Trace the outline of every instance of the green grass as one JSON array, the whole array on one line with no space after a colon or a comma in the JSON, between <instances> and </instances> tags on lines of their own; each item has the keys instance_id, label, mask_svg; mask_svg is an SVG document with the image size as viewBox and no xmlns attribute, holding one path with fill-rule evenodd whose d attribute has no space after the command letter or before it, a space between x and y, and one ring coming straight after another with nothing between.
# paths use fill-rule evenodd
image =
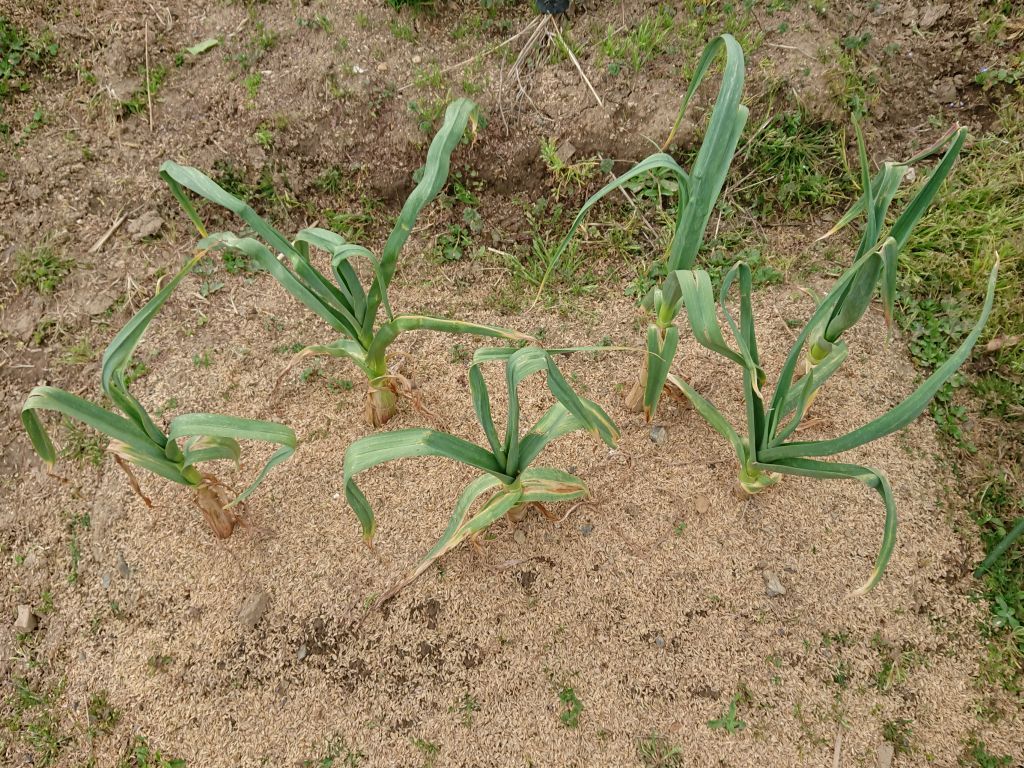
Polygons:
<instances>
[{"instance_id":1,"label":"green grass","mask_svg":"<svg viewBox=\"0 0 1024 768\"><path fill-rule=\"evenodd\" d=\"M358 768L366 757L363 753L350 747L344 737L336 736L329 740L321 757L303 761L300 765L304 768Z\"/></svg>"},{"instance_id":2,"label":"green grass","mask_svg":"<svg viewBox=\"0 0 1024 768\"><path fill-rule=\"evenodd\" d=\"M142 736L136 736L132 744L129 754L118 763L118 768L186 768L187 762L183 759L170 757L165 755L150 745L148 739Z\"/></svg>"},{"instance_id":3,"label":"green grass","mask_svg":"<svg viewBox=\"0 0 1024 768\"><path fill-rule=\"evenodd\" d=\"M1024 116L1007 112L1002 115L1003 132L984 136L968 147L933 208L922 221L901 260L900 321L916 363L927 371L941 364L965 335L965 324L981 303L987 269L998 251L1000 270L995 307L973 360L959 379L960 391L948 387L937 400L932 412L958 458L952 462L963 495L971 501L970 510L978 523L986 555L1024 513L1024 342L1008 343L1024 335L1024 316L1019 307L1024 291ZM1015 691L1020 689L1024 649L1024 540L1020 540L981 577L981 594L992 608L986 631L990 645L985 677ZM999 350L987 353L981 347L989 340L1004 344ZM963 429L970 422L975 429Z\"/></svg>"},{"instance_id":4,"label":"green grass","mask_svg":"<svg viewBox=\"0 0 1024 768\"><path fill-rule=\"evenodd\" d=\"M788 220L822 215L853 197L855 191L846 166L845 151L846 138L843 131L832 124L814 122L803 109L797 109L779 113L761 125L737 152L737 163L743 176L729 193L745 207L765 216L785 216Z\"/></svg>"},{"instance_id":5,"label":"green grass","mask_svg":"<svg viewBox=\"0 0 1024 768\"><path fill-rule=\"evenodd\" d=\"M662 5L654 12L623 32L618 32L610 25L600 45L600 49L607 61L608 70L612 74L618 74L622 68L627 66L636 72L664 52L671 39L674 28L674 12L668 5Z\"/></svg>"},{"instance_id":6,"label":"green grass","mask_svg":"<svg viewBox=\"0 0 1024 768\"><path fill-rule=\"evenodd\" d=\"M0 763L7 765L4 758L16 759L38 768L58 765L61 752L70 740L61 730L56 708L63 692L62 686L46 690L36 687L28 680L15 677L5 689L10 692L0 702Z\"/></svg>"},{"instance_id":7,"label":"green grass","mask_svg":"<svg viewBox=\"0 0 1024 768\"><path fill-rule=\"evenodd\" d=\"M638 740L637 747L637 758L645 768L680 768L683 764L684 752L682 748L674 745L666 738L657 734L652 734Z\"/></svg>"},{"instance_id":8,"label":"green grass","mask_svg":"<svg viewBox=\"0 0 1024 768\"><path fill-rule=\"evenodd\" d=\"M137 90L125 101L121 102L121 110L123 115L140 114L147 111L150 100L155 99L168 74L168 70L165 66L159 65L149 69L148 76L144 69L141 73L144 80L142 87Z\"/></svg>"},{"instance_id":9,"label":"green grass","mask_svg":"<svg viewBox=\"0 0 1024 768\"><path fill-rule=\"evenodd\" d=\"M28 31L14 25L5 17L0 14L0 118L2 118L5 103L13 93L24 93L31 89L31 75L58 52L58 45L47 31L39 37L32 37ZM11 133L10 126L0 120L0 135L5 136Z\"/></svg>"},{"instance_id":10,"label":"green grass","mask_svg":"<svg viewBox=\"0 0 1024 768\"><path fill-rule=\"evenodd\" d=\"M13 279L19 288L31 288L43 295L49 295L55 292L70 273L75 264L74 260L63 256L55 246L43 243L19 249L14 256L14 268Z\"/></svg>"},{"instance_id":11,"label":"green grass","mask_svg":"<svg viewBox=\"0 0 1024 768\"><path fill-rule=\"evenodd\" d=\"M562 688L559 694L559 700L563 706L563 710L560 714L560 720L564 726L571 729L578 727L580 717L584 708L582 702L576 694L575 690L571 687L566 686Z\"/></svg>"}]
</instances>

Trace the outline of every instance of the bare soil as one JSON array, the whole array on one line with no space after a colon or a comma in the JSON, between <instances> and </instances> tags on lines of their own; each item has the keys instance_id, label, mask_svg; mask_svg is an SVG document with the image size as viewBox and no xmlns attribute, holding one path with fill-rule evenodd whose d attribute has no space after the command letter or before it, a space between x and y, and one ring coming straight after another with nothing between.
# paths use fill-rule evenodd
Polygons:
<instances>
[{"instance_id":1,"label":"bare soil","mask_svg":"<svg viewBox=\"0 0 1024 768\"><path fill-rule=\"evenodd\" d=\"M342 492L342 456L350 442L367 434L358 374L337 361L270 394L293 345L333 340L326 329L264 274L191 276L156 320L138 353L148 370L132 391L161 417L206 410L284 421L300 434L301 450L258 489L231 539L215 540L185 489L140 474L155 509L145 509L112 461L58 463L59 479L45 474L22 432L17 412L31 386L44 382L95 397L99 363L68 364L67 351L84 341L98 351L193 247L195 236L155 172L167 157L208 170L227 160L253 185L266 169L279 196L264 209L285 231L318 221L322 210L356 210L363 195L380 201L366 244L379 247L427 146L408 103L438 96L413 84L426 65L452 66L506 39L533 17L525 6L503 10L493 24L459 36L460 22L481 15L475 3L453 3L434 14L397 13L378 1L239 4L91 0L32 8L0 1L0 12L31 30L51 29L62 50L24 93L7 104L4 119L20 132L39 105L47 119L0 155L2 473L0 477L0 600L9 619L0 629L0 712L11 721L17 681L54 693L52 714L63 739L51 765L122 766L136 736L195 767L328 765L329 743L373 766L648 765L870 766L895 725L909 734L895 766L956 765L975 738L1024 765L1024 727L1019 700L981 680L984 606L972 597L978 550L928 419L843 458L886 471L901 511L899 542L882 585L863 599L845 597L869 575L885 514L877 495L854 484L791 479L746 503L732 497L736 463L727 446L694 412L667 401L658 415L670 438L655 445L646 424L620 404L640 359L627 351L559 359L575 386L608 409L623 431L615 451L578 434L561 439L540 462L577 473L593 496L554 524L538 516L493 526L481 553L461 547L379 611L372 602L432 545L471 472L443 460L408 460L373 469L360 482L380 517L376 554L366 550ZM605 104L598 108L569 62L543 59L530 72L529 99L498 92L503 62L493 55L471 70L489 123L473 146L459 149L456 168L478 171L485 244L507 250L530 237L519 201L552 194L552 181L537 151L542 138L572 142L580 158L599 153L626 168L668 132L696 48L612 76L598 50L605 28L635 23L655 6L634 2L587 5L570 20L580 60ZM936 5L882 2L871 13L854 4L820 15L803 6L753 15L761 43L748 61L750 101L763 107L771 92L788 91L819 119L844 120L836 95L838 40L868 32L879 95L870 109L869 134L878 157L903 157L955 120L984 131L997 117L989 96L972 81L991 53L978 32L980 3L953 4L924 28ZM624 291L628 269L603 261L601 289L517 312L507 269L485 259L438 265L432 246L458 213L435 206L423 217L401 261L391 300L396 309L512 325L558 347L599 341L639 348L646 319ZM850 360L817 400L810 437L841 434L900 402L917 377L900 342L890 343L878 311L852 333ZM459 338L412 333L395 344L444 428L479 442ZM770 378L813 304L795 282L761 291L756 308ZM743 407L733 370L684 335L675 369L738 421ZM15 251L44 237L77 262L74 271L51 297L14 283ZM767 228L775 254L811 253L818 220ZM150 108L125 116L115 103L140 83L148 63L168 70ZM131 221L152 210L164 221L157 235L134 242L127 221L93 254L88 249L125 213ZM122 717L108 732L97 732L86 707L102 691ZM44 764L29 740L0 744L4 765ZM175 67L175 54L211 35L224 37L220 47ZM708 726L734 699L745 727L734 734ZM526 414L536 417L549 402L539 377L526 385ZM270 451L250 445L241 470L218 472L240 484ZM33 605L41 625L27 636L12 627L17 604ZM243 605L263 592L270 602L253 627L239 620ZM313 183L331 165L351 183L328 193ZM388 429L424 425L425 417L405 404ZM567 688L584 705L574 728L563 721ZM766 595L768 572L782 580L785 595ZM260 24L277 39L257 57ZM253 138L263 125L274 128L270 147ZM497 406L503 381L490 370ZM254 96L244 82L261 73Z\"/></svg>"}]
</instances>

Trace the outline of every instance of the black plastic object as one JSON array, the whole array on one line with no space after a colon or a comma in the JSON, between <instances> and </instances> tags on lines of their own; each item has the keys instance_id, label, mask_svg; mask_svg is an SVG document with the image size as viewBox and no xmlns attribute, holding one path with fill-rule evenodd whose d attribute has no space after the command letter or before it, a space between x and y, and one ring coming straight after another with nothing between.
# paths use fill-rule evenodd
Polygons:
<instances>
[{"instance_id":1,"label":"black plastic object","mask_svg":"<svg viewBox=\"0 0 1024 768\"><path fill-rule=\"evenodd\" d=\"M570 0L535 0L537 9L540 13L553 14L560 14L566 12L569 6Z\"/></svg>"}]
</instances>

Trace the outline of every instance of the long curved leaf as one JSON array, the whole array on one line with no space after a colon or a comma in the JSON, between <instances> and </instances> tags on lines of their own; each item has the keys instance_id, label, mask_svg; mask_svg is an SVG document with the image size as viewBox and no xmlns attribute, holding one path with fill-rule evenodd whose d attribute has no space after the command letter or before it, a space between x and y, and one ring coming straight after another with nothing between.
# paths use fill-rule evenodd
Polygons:
<instances>
[{"instance_id":1,"label":"long curved leaf","mask_svg":"<svg viewBox=\"0 0 1024 768\"><path fill-rule=\"evenodd\" d=\"M262 482L271 469L290 458L296 449L297 441L294 431L287 426L274 422L221 415L196 413L181 415L172 420L168 433L169 440L176 440L181 437L201 437L240 440L256 440L281 446L270 457L251 484L235 497L226 507L231 507L245 500Z\"/></svg>"},{"instance_id":2,"label":"long curved leaf","mask_svg":"<svg viewBox=\"0 0 1024 768\"><path fill-rule=\"evenodd\" d=\"M820 479L845 479L856 480L877 491L884 501L886 513L882 542L871 574L865 583L852 592L852 596L862 596L875 587L881 578L895 548L898 519L891 487L883 474L871 468L858 465L828 462L797 458L791 458L768 463L758 462L755 466L759 469Z\"/></svg>"},{"instance_id":3,"label":"long curved leaf","mask_svg":"<svg viewBox=\"0 0 1024 768\"><path fill-rule=\"evenodd\" d=\"M827 456L849 450L897 431L911 422L926 408L933 397L945 383L968 358L991 313L998 270L998 259L990 273L985 300L980 317L970 333L957 350L922 383L916 390L899 404L881 416L841 437L830 440L795 442L769 448L759 453L758 460L769 463L784 459L812 456Z\"/></svg>"},{"instance_id":4,"label":"long curved leaf","mask_svg":"<svg viewBox=\"0 0 1024 768\"><path fill-rule=\"evenodd\" d=\"M377 309L387 291L397 266L397 257L411 233L419 214L436 196L447 182L451 155L462 140L467 124L476 125L478 106L469 99L461 98L451 103L446 109L443 124L433 139L428 150L422 178L405 202L394 227L383 248L380 261L381 278L375 279L368 294L366 317L363 330L369 333L375 318Z\"/></svg>"},{"instance_id":5,"label":"long curved leaf","mask_svg":"<svg viewBox=\"0 0 1024 768\"><path fill-rule=\"evenodd\" d=\"M344 459L344 484L346 497L362 527L364 540L371 543L375 532L375 517L371 506L354 481L356 475L379 464L396 459L425 456L434 456L451 459L487 472L506 484L511 484L515 479L505 473L504 469L490 452L474 444L446 433L428 429L408 429L368 436L351 444L346 451Z\"/></svg>"}]
</instances>

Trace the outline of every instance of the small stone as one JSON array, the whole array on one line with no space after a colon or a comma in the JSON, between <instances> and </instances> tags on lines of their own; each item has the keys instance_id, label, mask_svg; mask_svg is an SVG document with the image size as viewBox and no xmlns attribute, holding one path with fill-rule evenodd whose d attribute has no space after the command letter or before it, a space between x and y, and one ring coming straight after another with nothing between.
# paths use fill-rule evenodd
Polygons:
<instances>
[{"instance_id":1,"label":"small stone","mask_svg":"<svg viewBox=\"0 0 1024 768\"><path fill-rule=\"evenodd\" d=\"M299 647L296 652L296 659L300 662L304 660L308 653L307 646L304 642Z\"/></svg>"},{"instance_id":2,"label":"small stone","mask_svg":"<svg viewBox=\"0 0 1024 768\"><path fill-rule=\"evenodd\" d=\"M116 567L121 577L127 579L130 575L130 570L122 553L118 552Z\"/></svg>"},{"instance_id":3,"label":"small stone","mask_svg":"<svg viewBox=\"0 0 1024 768\"><path fill-rule=\"evenodd\" d=\"M239 621L245 629L252 630L260 621L269 606L269 595L265 592L258 592L247 597L243 602L239 611L238 616Z\"/></svg>"},{"instance_id":4,"label":"small stone","mask_svg":"<svg viewBox=\"0 0 1024 768\"><path fill-rule=\"evenodd\" d=\"M418 55L414 55L411 60L413 65L418 64L422 63L422 57Z\"/></svg>"},{"instance_id":5,"label":"small stone","mask_svg":"<svg viewBox=\"0 0 1024 768\"><path fill-rule=\"evenodd\" d=\"M950 8L949 3L943 3L925 7L922 12L919 23L920 30L927 30L934 26L937 22L947 14Z\"/></svg>"},{"instance_id":6,"label":"small stone","mask_svg":"<svg viewBox=\"0 0 1024 768\"><path fill-rule=\"evenodd\" d=\"M785 595L786 591L779 578L778 574L773 571L765 571L763 574L767 596L772 598Z\"/></svg>"},{"instance_id":7,"label":"small stone","mask_svg":"<svg viewBox=\"0 0 1024 768\"><path fill-rule=\"evenodd\" d=\"M514 540L517 544L522 545L526 543L527 537L525 532L521 529L517 529L513 535Z\"/></svg>"},{"instance_id":8,"label":"small stone","mask_svg":"<svg viewBox=\"0 0 1024 768\"><path fill-rule=\"evenodd\" d=\"M694 500L694 510L699 515L706 515L710 511L711 505L709 499L705 496L701 495L696 497Z\"/></svg>"},{"instance_id":9,"label":"small stone","mask_svg":"<svg viewBox=\"0 0 1024 768\"><path fill-rule=\"evenodd\" d=\"M37 618L32 611L31 606L27 605L17 605L17 617L14 626L17 631L24 632L29 632L34 631L37 627Z\"/></svg>"},{"instance_id":10,"label":"small stone","mask_svg":"<svg viewBox=\"0 0 1024 768\"><path fill-rule=\"evenodd\" d=\"M586 537L590 536L593 532L594 528L593 524L587 523L580 525L580 531L582 536Z\"/></svg>"},{"instance_id":11,"label":"small stone","mask_svg":"<svg viewBox=\"0 0 1024 768\"><path fill-rule=\"evenodd\" d=\"M944 104L948 104L957 100L958 94L956 84L953 78L946 78L935 83L933 90L937 99Z\"/></svg>"},{"instance_id":12,"label":"small stone","mask_svg":"<svg viewBox=\"0 0 1024 768\"><path fill-rule=\"evenodd\" d=\"M650 436L651 441L658 445L664 444L668 438L667 428L662 425L655 425L651 427Z\"/></svg>"},{"instance_id":13,"label":"small stone","mask_svg":"<svg viewBox=\"0 0 1024 768\"><path fill-rule=\"evenodd\" d=\"M107 590L109 589L112 581L110 574L103 574L101 578L101 583L104 589Z\"/></svg>"},{"instance_id":14,"label":"small stone","mask_svg":"<svg viewBox=\"0 0 1024 768\"><path fill-rule=\"evenodd\" d=\"M887 742L883 742L877 749L876 754L876 768L891 768L895 753L893 745Z\"/></svg>"},{"instance_id":15,"label":"small stone","mask_svg":"<svg viewBox=\"0 0 1024 768\"><path fill-rule=\"evenodd\" d=\"M126 230L133 241L140 241L148 237L154 236L159 233L163 226L164 221L156 212L151 210L144 213L139 217L128 222Z\"/></svg>"},{"instance_id":16,"label":"small stone","mask_svg":"<svg viewBox=\"0 0 1024 768\"><path fill-rule=\"evenodd\" d=\"M576 148L571 141L566 140L556 149L556 155L559 160L564 163L568 163L576 153Z\"/></svg>"},{"instance_id":17,"label":"small stone","mask_svg":"<svg viewBox=\"0 0 1024 768\"><path fill-rule=\"evenodd\" d=\"M378 72L385 72L388 70L388 66L386 63L382 62L378 64L376 68Z\"/></svg>"},{"instance_id":18,"label":"small stone","mask_svg":"<svg viewBox=\"0 0 1024 768\"><path fill-rule=\"evenodd\" d=\"M659 635L654 638L654 644L660 649L665 647L665 641L663 637Z\"/></svg>"}]
</instances>

